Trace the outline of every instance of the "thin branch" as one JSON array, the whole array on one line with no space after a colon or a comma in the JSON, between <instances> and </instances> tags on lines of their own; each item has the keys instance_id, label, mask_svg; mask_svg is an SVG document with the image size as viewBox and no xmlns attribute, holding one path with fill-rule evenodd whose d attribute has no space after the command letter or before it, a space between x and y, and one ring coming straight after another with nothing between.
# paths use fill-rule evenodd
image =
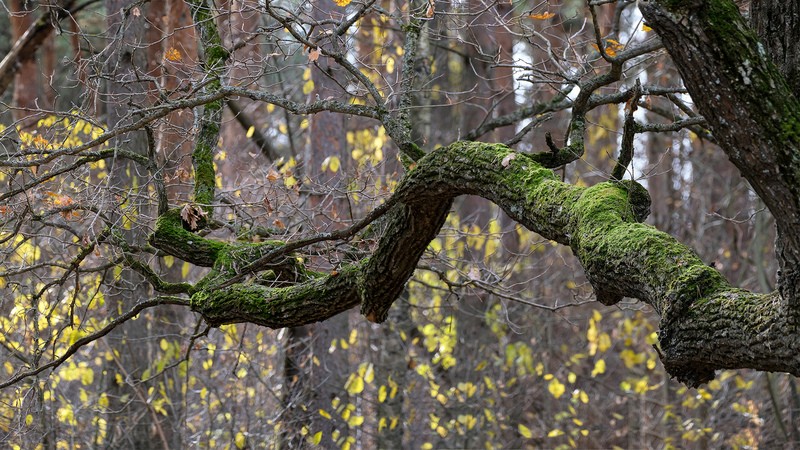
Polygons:
<instances>
[{"instance_id":1,"label":"thin branch","mask_svg":"<svg viewBox=\"0 0 800 450\"><path fill-rule=\"evenodd\" d=\"M0 384L0 390L13 385L26 378L34 376L48 369L54 369L58 367L84 346L106 335L118 326L133 318L142 311L149 308L162 305L174 305L189 306L189 302L186 298L161 296L138 303L129 311L113 320L103 328L89 335L83 337L79 339L69 347L63 355L48 363L31 370L20 373L5 381Z\"/></svg>"}]
</instances>

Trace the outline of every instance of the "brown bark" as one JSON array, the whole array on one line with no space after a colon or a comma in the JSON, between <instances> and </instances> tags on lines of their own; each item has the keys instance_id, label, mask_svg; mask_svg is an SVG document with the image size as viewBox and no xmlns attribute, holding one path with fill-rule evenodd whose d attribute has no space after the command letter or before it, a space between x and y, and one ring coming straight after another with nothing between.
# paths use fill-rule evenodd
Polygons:
<instances>
[{"instance_id":1,"label":"brown bark","mask_svg":"<svg viewBox=\"0 0 800 450\"><path fill-rule=\"evenodd\" d=\"M777 250L780 267L779 287L788 307L796 310L800 302L800 182L800 158L795 157L800 151L800 104L785 80L770 60L732 1L716 0L707 2L640 2L640 8L648 22L659 34L673 59L690 93L724 151L763 200L775 218L779 237Z\"/></svg>"},{"instance_id":2,"label":"brown bark","mask_svg":"<svg viewBox=\"0 0 800 450\"><path fill-rule=\"evenodd\" d=\"M581 262L600 302L611 305L624 297L637 298L652 306L661 317L660 345L662 362L669 373L692 387L711 380L715 370L726 368L751 368L800 374L800 342L795 338L790 314L780 306L778 294L754 294L734 287L686 247L668 235L640 223L647 215L650 201L645 190L632 182L603 183L589 188L576 187L556 180L552 172L539 166L530 156L514 153L502 146L474 143L458 143L428 154L397 189L386 232L370 260L324 277L286 289L259 288L254 285L234 285L224 290L209 287L193 295L193 308L214 324L248 321L272 327L316 322L361 303L363 313L371 320L382 321L430 240L437 234L453 197L465 194L481 195L502 207L514 220L548 239L570 246Z\"/></svg>"}]
</instances>

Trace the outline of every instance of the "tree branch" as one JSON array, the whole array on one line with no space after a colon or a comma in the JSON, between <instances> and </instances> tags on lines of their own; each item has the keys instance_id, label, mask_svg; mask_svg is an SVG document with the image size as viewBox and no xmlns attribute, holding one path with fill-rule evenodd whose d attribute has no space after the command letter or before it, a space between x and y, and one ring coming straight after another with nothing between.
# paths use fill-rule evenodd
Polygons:
<instances>
[{"instance_id":1,"label":"tree branch","mask_svg":"<svg viewBox=\"0 0 800 450\"><path fill-rule=\"evenodd\" d=\"M800 340L786 344L785 336L791 332L791 322L783 309L776 308L777 294L755 294L732 287L718 272L703 262L694 252L665 233L641 223L649 213L649 196L641 186L631 181L601 183L591 187L577 187L558 181L553 172L540 166L530 155L516 153L501 144L460 142L427 154L398 186L386 222L386 230L370 258L320 277L316 276L289 287L278 288L256 283L235 283L221 290L216 282L196 287L191 306L212 326L235 322L250 322L275 328L321 321L361 303L361 311L369 320L382 322L410 276L428 243L438 234L455 196L478 195L494 202L520 224L550 240L570 246L582 265L599 301L610 306L625 297L637 298L648 304L662 317L659 337L662 360L668 372L692 387L711 380L718 368L751 368L800 374Z\"/></svg>"},{"instance_id":2,"label":"tree branch","mask_svg":"<svg viewBox=\"0 0 800 450\"><path fill-rule=\"evenodd\" d=\"M651 27L661 36L689 91L721 147L765 203L775 218L779 237L776 246L780 268L779 287L788 306L800 315L800 182L800 159L795 155L800 154L800 104L774 64L769 60L763 48L731 0L697 1L639 1L640 9Z\"/></svg>"},{"instance_id":3,"label":"tree branch","mask_svg":"<svg viewBox=\"0 0 800 450\"><path fill-rule=\"evenodd\" d=\"M106 335L118 326L133 318L142 311L149 308L161 305L178 305L187 306L189 302L185 298L171 297L157 297L157 298L146 300L136 304L129 311L113 320L103 328L79 339L68 348L64 354L48 363L30 370L20 373L3 382L0 382L0 389L10 386L26 378L34 376L48 369L54 369L61 365L80 349L86 345Z\"/></svg>"}]
</instances>

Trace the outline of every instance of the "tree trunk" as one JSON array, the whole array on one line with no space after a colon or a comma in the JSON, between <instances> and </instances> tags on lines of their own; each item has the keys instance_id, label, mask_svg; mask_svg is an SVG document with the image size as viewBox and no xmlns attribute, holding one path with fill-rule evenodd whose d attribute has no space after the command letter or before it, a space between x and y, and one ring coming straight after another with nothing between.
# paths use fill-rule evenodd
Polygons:
<instances>
[{"instance_id":1,"label":"tree trunk","mask_svg":"<svg viewBox=\"0 0 800 450\"><path fill-rule=\"evenodd\" d=\"M731 0L715 0L707 2L675 2L639 1L640 9L650 25L658 32L678 68L689 91L724 151L763 200L775 218L778 232L777 253L780 266L779 289L787 306L796 316L800 307L800 181L800 158L795 157L800 151L800 103L776 67L768 58L765 51Z\"/></svg>"}]
</instances>

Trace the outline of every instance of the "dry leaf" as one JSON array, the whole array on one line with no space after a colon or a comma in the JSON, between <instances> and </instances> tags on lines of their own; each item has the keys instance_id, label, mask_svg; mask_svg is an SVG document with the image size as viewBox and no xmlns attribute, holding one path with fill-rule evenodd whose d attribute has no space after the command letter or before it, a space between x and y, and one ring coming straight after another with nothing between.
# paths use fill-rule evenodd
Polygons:
<instances>
[{"instance_id":1,"label":"dry leaf","mask_svg":"<svg viewBox=\"0 0 800 450\"><path fill-rule=\"evenodd\" d=\"M276 182L274 181L279 180L281 176L278 172L271 168L268 173L267 175L267 179L271 182Z\"/></svg>"},{"instance_id":2,"label":"dry leaf","mask_svg":"<svg viewBox=\"0 0 800 450\"><path fill-rule=\"evenodd\" d=\"M164 57L164 59L174 62L180 61L182 58L180 51L173 47L171 47L165 52Z\"/></svg>"},{"instance_id":3,"label":"dry leaf","mask_svg":"<svg viewBox=\"0 0 800 450\"><path fill-rule=\"evenodd\" d=\"M191 175L188 170L182 167L180 167L176 169L173 179L177 179L182 182L188 182L191 177Z\"/></svg>"},{"instance_id":4,"label":"dry leaf","mask_svg":"<svg viewBox=\"0 0 800 450\"><path fill-rule=\"evenodd\" d=\"M510 162L516 158L517 154L512 152L505 156L502 161L501 164L505 169L509 166Z\"/></svg>"},{"instance_id":5,"label":"dry leaf","mask_svg":"<svg viewBox=\"0 0 800 450\"><path fill-rule=\"evenodd\" d=\"M187 204L181 209L181 217L183 221L189 225L190 230L194 230L198 228L198 221L206 216L206 212L198 206Z\"/></svg>"},{"instance_id":6,"label":"dry leaf","mask_svg":"<svg viewBox=\"0 0 800 450\"><path fill-rule=\"evenodd\" d=\"M317 48L310 50L308 58L310 62L313 62L317 61L321 53L320 49L318 48Z\"/></svg>"},{"instance_id":7,"label":"dry leaf","mask_svg":"<svg viewBox=\"0 0 800 450\"><path fill-rule=\"evenodd\" d=\"M536 14L530 14L529 17L533 19L540 20L544 20L549 19L555 16L557 14L550 12L544 12L546 13Z\"/></svg>"},{"instance_id":8,"label":"dry leaf","mask_svg":"<svg viewBox=\"0 0 800 450\"><path fill-rule=\"evenodd\" d=\"M131 12L134 17L138 17L142 14L141 13L138 7L133 7L135 8L132 8Z\"/></svg>"}]
</instances>

